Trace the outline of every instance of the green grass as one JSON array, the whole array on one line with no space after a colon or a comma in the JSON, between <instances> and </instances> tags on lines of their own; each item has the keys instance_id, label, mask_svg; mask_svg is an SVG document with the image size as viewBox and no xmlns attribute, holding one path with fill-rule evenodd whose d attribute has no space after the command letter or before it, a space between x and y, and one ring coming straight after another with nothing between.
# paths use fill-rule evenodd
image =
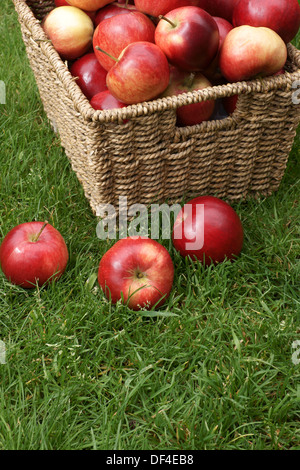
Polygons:
<instances>
[{"instance_id":1,"label":"green grass","mask_svg":"<svg viewBox=\"0 0 300 470\"><path fill-rule=\"evenodd\" d=\"M14 226L24 221L48 219L64 236L70 252L69 268L59 282L48 287L27 291L12 285L0 274L0 340L4 341L7 349L6 364L0 364L0 450L19 449L105 449L146 450L170 449L181 450L212 449L300 449L300 366L292 362L293 342L299 339L300 328L299 287L299 134L296 139L279 192L270 197L234 204L245 228L245 241L242 254L235 263L227 263L204 269L200 264L181 259L168 242L163 242L170 251L176 270L172 293L160 316L151 317L145 312L133 312L120 304L114 306L105 300L94 278L101 256L110 245L96 237L96 222L80 185L43 111L33 76L27 61L16 16L9 0L2 0L0 13L1 59L0 79L7 85L7 104L0 106L0 199L0 240Z\"/></svg>"}]
</instances>

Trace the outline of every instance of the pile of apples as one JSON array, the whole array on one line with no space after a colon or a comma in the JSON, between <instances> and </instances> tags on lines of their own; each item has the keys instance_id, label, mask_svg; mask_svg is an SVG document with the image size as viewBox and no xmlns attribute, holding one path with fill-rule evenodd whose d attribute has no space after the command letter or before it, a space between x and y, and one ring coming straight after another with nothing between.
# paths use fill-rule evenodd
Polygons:
<instances>
[{"instance_id":1,"label":"pile of apples","mask_svg":"<svg viewBox=\"0 0 300 470\"><path fill-rule=\"evenodd\" d=\"M120 301L127 305L131 310L152 309L161 306L169 296L173 286L174 276L174 264L170 253L159 241L143 236L131 236L117 240L105 253L98 264L98 283L107 298L114 304ZM211 196L201 196L186 203L178 214L173 225L172 236L173 245L182 257L190 257L193 261L198 260L206 266L234 259L239 255L242 249L244 236L242 223L238 215L230 205L221 199ZM33 221L17 225L6 234L0 246L0 265L5 276L12 283L27 289L43 286L59 279L66 269L69 257L67 245L61 233L47 222Z\"/></svg>"},{"instance_id":2,"label":"pile of apples","mask_svg":"<svg viewBox=\"0 0 300 470\"><path fill-rule=\"evenodd\" d=\"M283 73L287 57L287 44L295 37L300 26L300 7L297 0L118 0L55 0L56 7L44 18L42 25L46 34L63 60L67 61L72 75L94 109L122 108L128 105L202 89L218 84L234 82ZM178 125L183 126L197 124L212 117L216 105L212 100L183 106L177 109ZM237 100L236 96L222 103L229 114L233 111Z\"/></svg>"}]
</instances>

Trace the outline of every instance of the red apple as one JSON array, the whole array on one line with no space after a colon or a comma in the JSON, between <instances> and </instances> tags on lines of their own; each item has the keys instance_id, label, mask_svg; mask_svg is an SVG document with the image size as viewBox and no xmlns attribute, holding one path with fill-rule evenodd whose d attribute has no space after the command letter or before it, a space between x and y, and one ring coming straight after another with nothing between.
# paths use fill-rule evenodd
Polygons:
<instances>
[{"instance_id":1,"label":"red apple","mask_svg":"<svg viewBox=\"0 0 300 470\"><path fill-rule=\"evenodd\" d=\"M170 71L168 62L166 57L158 46L149 42L136 42L130 44L123 50L115 64L109 71L107 75L107 87L117 99L127 104L134 104L153 99L157 97L165 90L169 83Z\"/></svg>"},{"instance_id":2,"label":"red apple","mask_svg":"<svg viewBox=\"0 0 300 470\"><path fill-rule=\"evenodd\" d=\"M228 114L232 114L235 111L238 98L238 95L231 95L233 96L224 97L222 100L222 101L224 108Z\"/></svg>"},{"instance_id":3,"label":"red apple","mask_svg":"<svg viewBox=\"0 0 300 470\"><path fill-rule=\"evenodd\" d=\"M126 107L126 104L118 100L113 96L109 90L105 90L93 96L91 100L90 101L91 106L95 109L98 110L105 110L110 109L121 108Z\"/></svg>"},{"instance_id":4,"label":"red apple","mask_svg":"<svg viewBox=\"0 0 300 470\"><path fill-rule=\"evenodd\" d=\"M171 71L171 77L169 85L162 95L164 97L166 96L179 95L183 93L197 91L211 86L211 84L207 78L201 73L192 73L176 71ZM188 126L198 124L204 121L209 120L213 113L215 105L215 101L208 100L181 106L176 110L177 116L177 125L182 126Z\"/></svg>"},{"instance_id":5,"label":"red apple","mask_svg":"<svg viewBox=\"0 0 300 470\"><path fill-rule=\"evenodd\" d=\"M286 45L277 33L268 28L244 25L232 29L226 37L220 52L219 64L222 75L229 81L234 82L244 80L261 76L261 77L273 75L283 67L287 59L287 50Z\"/></svg>"},{"instance_id":6,"label":"red apple","mask_svg":"<svg viewBox=\"0 0 300 470\"><path fill-rule=\"evenodd\" d=\"M74 60L86 53L92 45L92 41L94 30L94 26L90 17L84 12L78 8L70 6L60 6L62 7L55 8L49 13L47 14L42 23L45 33L52 43L56 50L64 60Z\"/></svg>"},{"instance_id":7,"label":"red apple","mask_svg":"<svg viewBox=\"0 0 300 470\"><path fill-rule=\"evenodd\" d=\"M71 74L76 78L76 82L84 94L87 98L89 100L95 95L107 89L106 82L106 78L107 72L100 64L95 54L92 52L86 54L78 59L71 65L70 70Z\"/></svg>"},{"instance_id":8,"label":"red apple","mask_svg":"<svg viewBox=\"0 0 300 470\"><path fill-rule=\"evenodd\" d=\"M7 279L14 284L19 285L25 288L32 288L36 286L36 282L40 286L58 279L64 273L68 260L68 250L65 242L61 234L52 226L46 222L27 222L14 227L4 238L0 247L0 262L2 270Z\"/></svg>"},{"instance_id":9,"label":"red apple","mask_svg":"<svg viewBox=\"0 0 300 470\"><path fill-rule=\"evenodd\" d=\"M176 250L184 257L189 256L194 260L198 260L207 266L213 263L218 263L222 262L226 259L230 260L235 258L240 254L243 244L243 227L240 218L234 209L227 203L221 199L211 196L201 196L192 200L183 206L176 219L174 224L172 236L173 244Z\"/></svg>"},{"instance_id":10,"label":"red apple","mask_svg":"<svg viewBox=\"0 0 300 470\"><path fill-rule=\"evenodd\" d=\"M297 0L240 0L234 9L233 20L234 26L240 26L246 24L252 26L263 26L272 29L279 34L286 43L290 42L296 35L300 26L300 6Z\"/></svg>"},{"instance_id":11,"label":"red apple","mask_svg":"<svg viewBox=\"0 0 300 470\"><path fill-rule=\"evenodd\" d=\"M199 4L198 6L202 8L212 15L213 16L215 16L223 18L232 23L232 18L234 9L239 0L199 0Z\"/></svg>"},{"instance_id":12,"label":"red apple","mask_svg":"<svg viewBox=\"0 0 300 470\"><path fill-rule=\"evenodd\" d=\"M113 16L121 14L125 14L131 11L137 11L134 5L130 5L130 4L127 5L115 2L114 2L98 10L95 20L95 25L98 26L100 22Z\"/></svg>"},{"instance_id":13,"label":"red apple","mask_svg":"<svg viewBox=\"0 0 300 470\"><path fill-rule=\"evenodd\" d=\"M214 58L218 50L219 40L219 33L217 24L207 12L200 8L191 6L187 6L172 10L165 15L159 22L156 28L155 35L155 41L165 54L171 63L187 71L202 71L209 65Z\"/></svg>"},{"instance_id":14,"label":"red apple","mask_svg":"<svg viewBox=\"0 0 300 470\"><path fill-rule=\"evenodd\" d=\"M94 32L93 45L96 56L102 66L108 71L114 64L114 60L107 55L109 54L116 58L117 58L125 47L131 43L141 41L154 42L155 27L152 21L147 16L140 12L129 12L125 15L117 15L107 19L99 24ZM101 52L96 48L98 46L107 53L107 54Z\"/></svg>"},{"instance_id":15,"label":"red apple","mask_svg":"<svg viewBox=\"0 0 300 470\"><path fill-rule=\"evenodd\" d=\"M117 241L104 255L99 263L98 276L98 282L107 297L114 303L121 299L125 303L133 310L150 309L154 306L158 307L163 304L169 295L173 284L174 274L174 267L170 254L161 244L154 240L142 237L130 237Z\"/></svg>"},{"instance_id":16,"label":"red apple","mask_svg":"<svg viewBox=\"0 0 300 470\"><path fill-rule=\"evenodd\" d=\"M67 6L70 4L65 0L55 0L55 6L58 7L63 6Z\"/></svg>"},{"instance_id":17,"label":"red apple","mask_svg":"<svg viewBox=\"0 0 300 470\"><path fill-rule=\"evenodd\" d=\"M185 6L197 6L202 0L135 0L134 3L137 9L141 11L154 17L158 17L160 15L164 15L174 9Z\"/></svg>"},{"instance_id":18,"label":"red apple","mask_svg":"<svg viewBox=\"0 0 300 470\"><path fill-rule=\"evenodd\" d=\"M219 83L222 77L219 68L219 52L227 35L233 28L232 24L225 19L220 17L213 17L218 27L219 33L219 42L218 51L215 57L208 67L203 73L212 83Z\"/></svg>"},{"instance_id":19,"label":"red apple","mask_svg":"<svg viewBox=\"0 0 300 470\"><path fill-rule=\"evenodd\" d=\"M68 3L72 6L77 7L83 10L90 11L96 11L101 8L108 4L113 2L115 0L67 0Z\"/></svg>"}]
</instances>

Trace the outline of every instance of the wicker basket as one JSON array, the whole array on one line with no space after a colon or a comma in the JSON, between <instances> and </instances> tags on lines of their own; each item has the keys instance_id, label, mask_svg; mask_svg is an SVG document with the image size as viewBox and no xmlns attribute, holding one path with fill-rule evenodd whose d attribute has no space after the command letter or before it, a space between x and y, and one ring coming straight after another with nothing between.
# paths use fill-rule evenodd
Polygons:
<instances>
[{"instance_id":1,"label":"wicker basket","mask_svg":"<svg viewBox=\"0 0 300 470\"><path fill-rule=\"evenodd\" d=\"M54 7L54 0L13 0L18 16L27 53L47 116L59 133L62 145L81 184L92 209L96 213L98 204L108 203L118 206L119 196L127 196L127 204L139 203L148 204L165 201L172 203L203 194L215 195L228 201L232 201L256 195L268 196L279 188L300 119L300 107L292 102L293 83L300 78L300 52L288 43L288 60L285 74L264 79L210 87L201 91L151 101L116 110L95 111L82 93L68 70L67 64L62 61L43 31L39 21ZM212 120L193 127L176 127L176 108L185 104L208 99L217 99L234 94L239 95L236 111L230 116L221 120ZM123 118L128 120L124 125Z\"/></svg>"}]
</instances>

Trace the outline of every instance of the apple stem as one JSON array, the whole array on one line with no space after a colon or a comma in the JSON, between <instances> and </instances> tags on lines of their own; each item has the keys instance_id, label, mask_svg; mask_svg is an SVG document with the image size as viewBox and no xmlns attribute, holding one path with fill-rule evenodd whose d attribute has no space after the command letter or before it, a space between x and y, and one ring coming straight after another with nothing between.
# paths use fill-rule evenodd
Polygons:
<instances>
[{"instance_id":1,"label":"apple stem","mask_svg":"<svg viewBox=\"0 0 300 470\"><path fill-rule=\"evenodd\" d=\"M41 234L48 223L48 221L45 221L43 225L37 235L34 237L32 239L33 242L37 242Z\"/></svg>"},{"instance_id":2,"label":"apple stem","mask_svg":"<svg viewBox=\"0 0 300 470\"><path fill-rule=\"evenodd\" d=\"M176 27L176 24L173 22L168 18L163 15L159 15L158 18L161 20L162 19L166 21L174 28Z\"/></svg>"},{"instance_id":3,"label":"apple stem","mask_svg":"<svg viewBox=\"0 0 300 470\"><path fill-rule=\"evenodd\" d=\"M106 51L102 49L98 46L97 46L94 48L105 54L109 57L116 62L117 62L120 60L116 58Z\"/></svg>"},{"instance_id":4,"label":"apple stem","mask_svg":"<svg viewBox=\"0 0 300 470\"><path fill-rule=\"evenodd\" d=\"M188 88L190 88L192 85L195 77L195 73L193 72L191 72L189 76L186 78L185 83Z\"/></svg>"}]
</instances>

